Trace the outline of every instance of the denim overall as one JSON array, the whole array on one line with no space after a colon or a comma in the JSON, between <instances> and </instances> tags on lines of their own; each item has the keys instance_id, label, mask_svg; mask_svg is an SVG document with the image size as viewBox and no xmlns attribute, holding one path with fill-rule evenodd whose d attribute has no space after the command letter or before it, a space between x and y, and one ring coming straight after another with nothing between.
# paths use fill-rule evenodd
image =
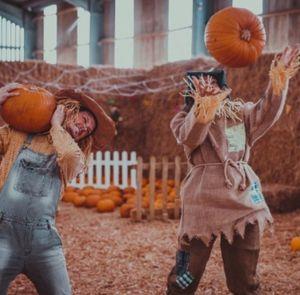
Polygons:
<instances>
[{"instance_id":1,"label":"denim overall","mask_svg":"<svg viewBox=\"0 0 300 295\"><path fill-rule=\"evenodd\" d=\"M58 167L55 154L47 155L35 152L28 148L34 136L29 134L22 147L3 187L0 193L0 295L6 294L9 285L19 273L23 273L33 282L40 294L45 295L50 295L71 294L71 288L68 275L60 237L55 226L55 215L58 201L60 196L61 184Z\"/></svg>"}]
</instances>

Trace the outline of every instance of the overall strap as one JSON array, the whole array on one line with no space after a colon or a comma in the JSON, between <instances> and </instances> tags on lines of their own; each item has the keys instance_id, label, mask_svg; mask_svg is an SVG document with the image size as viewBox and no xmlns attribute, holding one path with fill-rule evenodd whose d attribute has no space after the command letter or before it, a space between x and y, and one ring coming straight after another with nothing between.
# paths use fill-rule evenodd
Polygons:
<instances>
[{"instance_id":1,"label":"overall strap","mask_svg":"<svg viewBox=\"0 0 300 295\"><path fill-rule=\"evenodd\" d=\"M24 147L26 147L30 145L33 139L34 135L35 134L28 134L23 144Z\"/></svg>"}]
</instances>

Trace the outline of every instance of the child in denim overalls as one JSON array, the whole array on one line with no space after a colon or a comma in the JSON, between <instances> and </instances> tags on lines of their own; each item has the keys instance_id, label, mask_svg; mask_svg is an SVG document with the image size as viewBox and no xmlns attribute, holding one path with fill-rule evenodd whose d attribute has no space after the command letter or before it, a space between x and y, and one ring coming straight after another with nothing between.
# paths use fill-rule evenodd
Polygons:
<instances>
[{"instance_id":1,"label":"child in denim overalls","mask_svg":"<svg viewBox=\"0 0 300 295\"><path fill-rule=\"evenodd\" d=\"M85 168L87 158L92 149L98 149L111 140L114 135L114 125L110 119L96 102L84 94L70 90L65 90L57 93L58 106L51 120L51 128L48 134L26 134L4 125L0 130L0 151L2 158L0 170L0 295L6 294L9 284L18 274L23 273L33 282L40 295L72 294L60 237L55 226L55 215L59 199L66 183L75 177ZM23 86L18 84L10 84L0 89L0 105L11 96L16 95L17 89Z\"/></svg>"}]
</instances>

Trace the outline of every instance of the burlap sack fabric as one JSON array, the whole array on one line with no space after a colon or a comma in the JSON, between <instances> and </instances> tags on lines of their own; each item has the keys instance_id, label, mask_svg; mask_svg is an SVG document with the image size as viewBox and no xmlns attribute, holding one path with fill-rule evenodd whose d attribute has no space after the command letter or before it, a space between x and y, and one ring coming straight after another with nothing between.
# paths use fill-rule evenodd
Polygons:
<instances>
[{"instance_id":1,"label":"burlap sack fabric","mask_svg":"<svg viewBox=\"0 0 300 295\"><path fill-rule=\"evenodd\" d=\"M171 129L178 143L183 146L190 168L181 186L182 214L179 229L179 248L176 255L176 263L169 275L167 286L167 294L194 294L204 271L207 262L214 242L217 236L221 235L221 248L228 289L235 294L259 294L259 282L256 272L260 246L260 237L266 224L273 222L271 214L262 194L262 190L260 180L248 163L250 156L251 149L257 140L263 136L274 124L280 116L284 108L290 75L287 70L282 72L283 67L275 66L273 62L270 72L270 82L264 96L256 103L244 103L238 100L234 100L226 94L227 88L215 96L220 96L220 105L213 106L214 102L219 101L217 97L203 97L197 92L191 92L195 102L191 108L186 108L175 116L171 122ZM214 117L210 117L209 108L217 107Z\"/></svg>"},{"instance_id":2,"label":"burlap sack fabric","mask_svg":"<svg viewBox=\"0 0 300 295\"><path fill-rule=\"evenodd\" d=\"M248 164L251 148L255 142L274 124L283 108L286 97L286 91L282 97L274 95L271 91L267 91L265 97L256 104L246 103L241 111L242 122L227 121L226 117L217 118L214 124L201 125L197 120L192 109L189 113L180 112L175 116L171 123L172 130L179 144L183 144L186 155L191 165L190 170L183 182L181 190L181 195L183 202L183 211L180 225L179 236L198 237L207 245L210 241L212 234L217 235L221 232L231 241L235 230L243 236L246 223L258 221L260 232L262 232L266 221L272 222L272 217L261 193L261 185L258 177Z\"/></svg>"},{"instance_id":3,"label":"burlap sack fabric","mask_svg":"<svg viewBox=\"0 0 300 295\"><path fill-rule=\"evenodd\" d=\"M182 214L179 230L179 240L185 236L191 239L197 237L208 245L212 236L218 236L221 232L231 243L235 233L244 235L245 228L248 223L258 223L260 235L262 233L266 223L272 223L272 217L262 194L260 180L248 163L251 149L256 141L264 135L274 124L279 118L284 108L288 86L289 74L281 71L279 66L272 66L270 73L270 82L264 96L255 104L251 102L239 104L236 119L226 116L226 112L219 112L214 121L204 124L200 123L197 117L197 105L195 104L189 112L181 111L171 120L171 129L179 145L183 145L185 153L191 167L181 186ZM278 91L278 83L274 77L284 77L284 81ZM229 100L229 107L231 111L230 103L234 104L235 100Z\"/></svg>"}]
</instances>

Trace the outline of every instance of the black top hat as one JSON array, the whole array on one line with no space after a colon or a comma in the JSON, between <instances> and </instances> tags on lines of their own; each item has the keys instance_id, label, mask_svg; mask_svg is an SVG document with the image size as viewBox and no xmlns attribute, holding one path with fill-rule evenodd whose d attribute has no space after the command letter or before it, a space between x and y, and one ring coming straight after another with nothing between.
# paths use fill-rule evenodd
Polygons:
<instances>
[{"instance_id":1,"label":"black top hat","mask_svg":"<svg viewBox=\"0 0 300 295\"><path fill-rule=\"evenodd\" d=\"M208 75L213 77L216 79L218 84L220 88L227 87L226 74L224 70L222 69L211 69L213 70L205 71L190 71L186 73L187 78L197 77L198 78L203 75L205 76Z\"/></svg>"}]
</instances>

